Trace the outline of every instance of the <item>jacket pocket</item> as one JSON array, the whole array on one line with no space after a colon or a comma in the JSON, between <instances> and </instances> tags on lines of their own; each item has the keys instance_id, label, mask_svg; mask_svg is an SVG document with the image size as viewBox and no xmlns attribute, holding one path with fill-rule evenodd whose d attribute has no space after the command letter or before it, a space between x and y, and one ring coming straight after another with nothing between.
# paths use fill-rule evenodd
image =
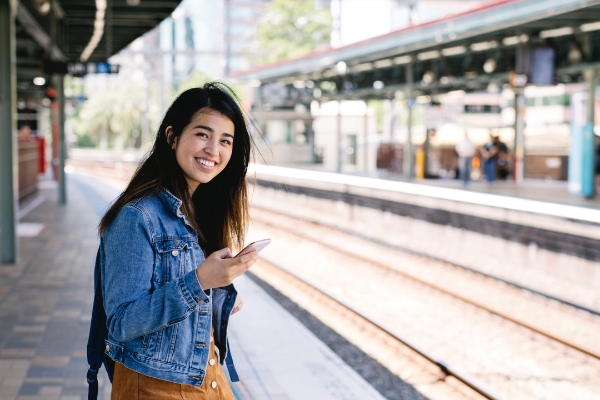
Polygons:
<instances>
[{"instance_id":1,"label":"jacket pocket","mask_svg":"<svg viewBox=\"0 0 600 400\"><path fill-rule=\"evenodd\" d=\"M191 266L190 253L194 243L185 240L173 238L159 240L156 244L159 257L159 263L154 274L154 280L159 284L163 284L178 278L191 270Z\"/></svg>"}]
</instances>

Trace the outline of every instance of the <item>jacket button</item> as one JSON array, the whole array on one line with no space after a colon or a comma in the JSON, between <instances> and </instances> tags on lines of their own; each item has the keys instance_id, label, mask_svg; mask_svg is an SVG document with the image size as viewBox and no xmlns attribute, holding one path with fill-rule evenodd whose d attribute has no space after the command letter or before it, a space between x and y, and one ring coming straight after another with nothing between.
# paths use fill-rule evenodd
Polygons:
<instances>
[{"instance_id":1,"label":"jacket button","mask_svg":"<svg viewBox=\"0 0 600 400\"><path fill-rule=\"evenodd\" d=\"M217 382L216 381L212 381L211 383L211 387L214 388L218 387L217 386Z\"/></svg>"},{"instance_id":2,"label":"jacket button","mask_svg":"<svg viewBox=\"0 0 600 400\"><path fill-rule=\"evenodd\" d=\"M177 256L179 255L179 251L177 250L173 250L172 253L172 255L176 257Z\"/></svg>"},{"instance_id":3,"label":"jacket button","mask_svg":"<svg viewBox=\"0 0 600 400\"><path fill-rule=\"evenodd\" d=\"M110 346L108 345L106 345L105 349L107 352L110 351Z\"/></svg>"}]
</instances>

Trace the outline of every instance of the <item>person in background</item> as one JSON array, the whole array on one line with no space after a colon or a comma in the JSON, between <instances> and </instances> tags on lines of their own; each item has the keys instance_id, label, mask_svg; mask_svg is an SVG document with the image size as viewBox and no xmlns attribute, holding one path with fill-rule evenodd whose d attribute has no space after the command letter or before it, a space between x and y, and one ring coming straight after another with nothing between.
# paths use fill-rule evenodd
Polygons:
<instances>
[{"instance_id":1,"label":"person in background","mask_svg":"<svg viewBox=\"0 0 600 400\"><path fill-rule=\"evenodd\" d=\"M496 160L496 172L498 179L502 180L506 180L510 173L510 158L507 145L500 140L498 136L496 136L495 142L498 149Z\"/></svg>"},{"instance_id":2,"label":"person in background","mask_svg":"<svg viewBox=\"0 0 600 400\"><path fill-rule=\"evenodd\" d=\"M470 185L472 162L475 154L476 148L475 144L470 140L467 132L465 132L463 140L462 140L456 144L455 149L459 157L459 176L464 185L466 186Z\"/></svg>"},{"instance_id":3,"label":"person in background","mask_svg":"<svg viewBox=\"0 0 600 400\"><path fill-rule=\"evenodd\" d=\"M18 140L21 141L28 141L32 140L31 129L30 125L28 124L23 124L19 130L18 133Z\"/></svg>"},{"instance_id":4,"label":"person in background","mask_svg":"<svg viewBox=\"0 0 600 400\"><path fill-rule=\"evenodd\" d=\"M490 139L480 150L481 155L483 160L484 170L488 183L493 183L496 179L497 160L500 149L498 144L499 140L498 136L493 133L490 133Z\"/></svg>"}]
</instances>

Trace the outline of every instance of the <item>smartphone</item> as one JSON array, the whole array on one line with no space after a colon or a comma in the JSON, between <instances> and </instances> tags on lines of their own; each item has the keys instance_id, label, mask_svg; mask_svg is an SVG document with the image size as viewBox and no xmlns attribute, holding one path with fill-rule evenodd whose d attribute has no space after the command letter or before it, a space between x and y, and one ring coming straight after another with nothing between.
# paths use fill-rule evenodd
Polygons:
<instances>
[{"instance_id":1,"label":"smartphone","mask_svg":"<svg viewBox=\"0 0 600 400\"><path fill-rule=\"evenodd\" d=\"M268 239L264 239L253 242L248 245L235 256L236 257L243 255L249 252L253 249L254 249L258 252L259 252L263 249L269 244L270 244L272 240L267 238Z\"/></svg>"}]
</instances>

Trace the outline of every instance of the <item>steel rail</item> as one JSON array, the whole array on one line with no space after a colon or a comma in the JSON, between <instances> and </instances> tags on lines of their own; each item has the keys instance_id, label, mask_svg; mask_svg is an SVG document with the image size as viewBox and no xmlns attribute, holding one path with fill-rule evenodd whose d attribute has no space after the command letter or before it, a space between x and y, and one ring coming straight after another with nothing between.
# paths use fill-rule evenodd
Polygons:
<instances>
[{"instance_id":1,"label":"steel rail","mask_svg":"<svg viewBox=\"0 0 600 400\"><path fill-rule=\"evenodd\" d=\"M600 353L558 336L544 329L537 327L517 318L479 302L432 283L426 281L405 272L394 269L393 271L409 279L467 303L494 314L514 323L562 344L579 351L584 354L600 360ZM335 246L321 242L316 239L298 232L286 230L286 232L301 238L317 243L321 246L363 262L375 265L386 270L390 269L389 265L377 261L358 254L352 253ZM276 225L269 221L264 224L277 227ZM258 220L254 217L253 220Z\"/></svg>"},{"instance_id":2,"label":"steel rail","mask_svg":"<svg viewBox=\"0 0 600 400\"><path fill-rule=\"evenodd\" d=\"M423 257L435 261L445 263L481 276L501 282L508 285L560 303L596 316L600 316L600 311L571 301L566 299L549 294L515 282L464 265L422 252L407 248L407 247L397 245L348 229L325 223L315 220L308 219L291 214L279 211L274 211L265 207L255 205L251 206L268 212L280 214L288 217L302 220L317 225L336 230L349 235L386 247L399 251Z\"/></svg>"},{"instance_id":3,"label":"steel rail","mask_svg":"<svg viewBox=\"0 0 600 400\"><path fill-rule=\"evenodd\" d=\"M309 281L299 276L293 272L270 259L268 257L260 256L261 260L299 281L351 312L357 316L411 349L430 362L436 365L444 374L454 377L464 384L488 399L493 400L499 400L502 398L491 391L466 373L444 361L419 346L408 339L395 332L384 324L373 319L363 314L335 295L330 293L318 284Z\"/></svg>"}]
</instances>

